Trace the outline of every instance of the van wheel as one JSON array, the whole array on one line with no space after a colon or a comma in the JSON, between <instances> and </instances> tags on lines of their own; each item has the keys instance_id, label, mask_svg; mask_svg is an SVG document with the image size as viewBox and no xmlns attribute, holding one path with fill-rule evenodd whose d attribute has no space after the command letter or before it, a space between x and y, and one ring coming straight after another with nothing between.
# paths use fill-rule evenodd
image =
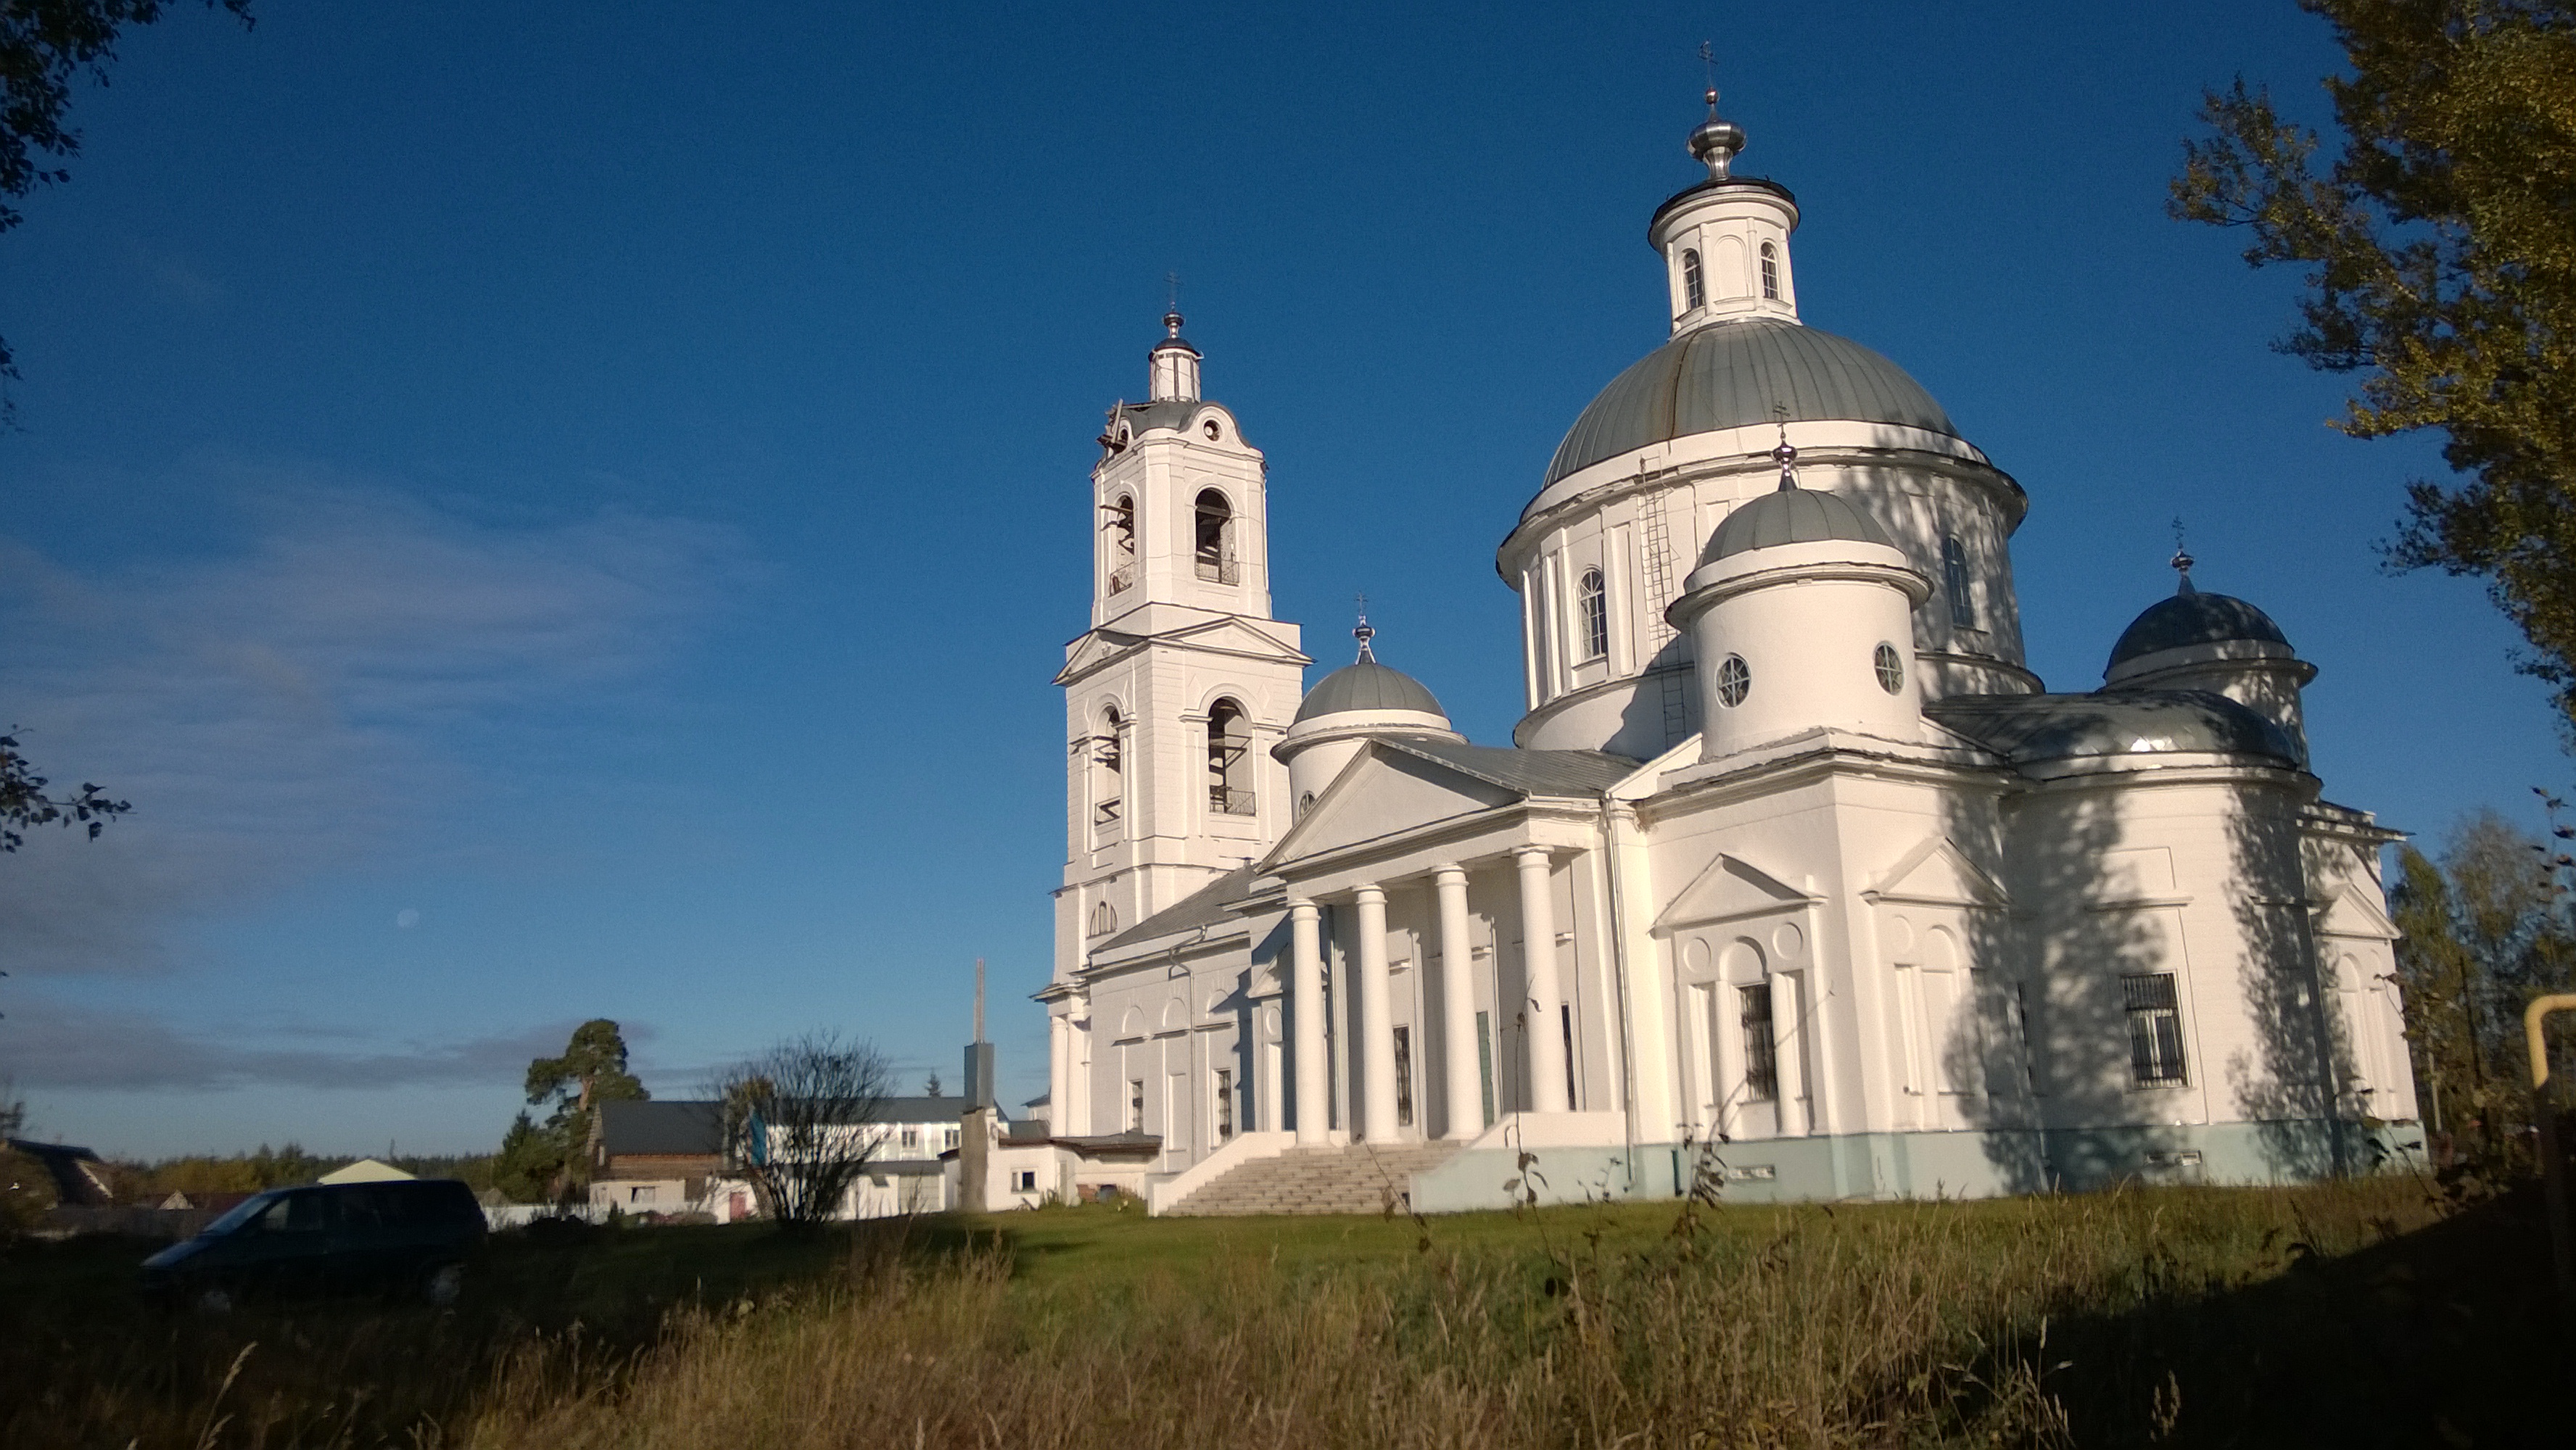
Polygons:
<instances>
[{"instance_id":1,"label":"van wheel","mask_svg":"<svg viewBox=\"0 0 2576 1450\"><path fill-rule=\"evenodd\" d=\"M423 1294L429 1304L439 1307L449 1307L456 1303L462 1292L464 1273L463 1264L449 1263L431 1270L424 1280Z\"/></svg>"}]
</instances>

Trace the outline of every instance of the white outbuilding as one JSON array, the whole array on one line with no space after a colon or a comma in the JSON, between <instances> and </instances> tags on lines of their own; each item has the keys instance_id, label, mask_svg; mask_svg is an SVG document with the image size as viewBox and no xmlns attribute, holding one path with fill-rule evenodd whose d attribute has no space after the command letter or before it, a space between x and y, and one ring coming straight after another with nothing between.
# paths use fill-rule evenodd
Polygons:
<instances>
[{"instance_id":1,"label":"white outbuilding","mask_svg":"<svg viewBox=\"0 0 2576 1450\"><path fill-rule=\"evenodd\" d=\"M1200 395L1202 359L1173 314L1149 357L1149 399L1111 409L1091 479L1095 596L1066 658L1067 866L1057 897L1046 1156L1021 1155L1060 1197L1116 1183L1162 1212L1499 1207L1515 1190L1555 1198L1671 1195L1708 1181L1749 1199L1995 1194L2120 1181L2268 1182L2367 1169L2419 1146L2378 858L2392 833L2320 794L2299 696L2315 672L2259 608L2182 582L2120 637L2100 689L2052 693L2025 664L2009 547L2030 499L1895 362L1801 321L1791 245L1801 211L1786 187L1733 172L1744 137L1711 95L1690 147L1709 174L1657 207L1648 229L1668 291L1671 339L1611 381L1571 426L1495 556L1521 607L1526 711L1508 746L1469 744L1423 684L1381 660L1364 620L1356 659L1307 688L1300 628L1271 617L1265 463L1230 410Z\"/></svg>"}]
</instances>

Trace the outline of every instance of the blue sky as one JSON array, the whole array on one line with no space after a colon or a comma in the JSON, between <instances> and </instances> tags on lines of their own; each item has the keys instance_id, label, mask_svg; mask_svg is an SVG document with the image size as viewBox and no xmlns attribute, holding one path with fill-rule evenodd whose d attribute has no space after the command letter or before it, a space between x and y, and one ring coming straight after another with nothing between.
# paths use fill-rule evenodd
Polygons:
<instances>
[{"instance_id":1,"label":"blue sky","mask_svg":"<svg viewBox=\"0 0 2576 1450\"><path fill-rule=\"evenodd\" d=\"M2441 468L2430 439L2358 444L2326 430L2344 389L2267 348L2288 326L2294 279L2245 269L2233 237L2164 220L2161 199L2200 90L2241 70L2312 114L2334 53L2323 27L2281 4L1325 7L1317 9L265 3L253 33L188 9L129 40L110 87L79 96L86 151L0 243L0 329L19 350L21 431L0 438L0 709L57 780L100 779L137 808L96 844L52 833L0 867L0 1060L44 1130L113 1151L483 1148L509 1119L525 1062L587 1016L617 1017L656 1090L685 1093L712 1065L813 1025L875 1037L917 1075L956 1072L977 955L990 959L1009 1096L1042 1087L1049 902L1061 861L1059 650L1084 625L1088 470L1101 411L1139 393L1166 272L1177 271L1209 386L1270 457L1277 607L1334 663L1353 591L1367 590L1383 656L1427 681L1474 739L1502 742L1519 710L1515 606L1491 555L1581 405L1665 330L1647 215L1690 179L1701 38L1717 40L1727 110L1752 136L1742 166L1798 192L1801 308L1910 369L2033 499L2014 551L2032 663L2056 689L2089 689L2124 622L2170 588L2168 519L2186 517L2202 584L2265 606L2320 670L2308 716L2328 793L2417 832L2569 777L2540 687L2511 671L2514 638L2471 582L2378 570L2406 479Z\"/></svg>"}]
</instances>

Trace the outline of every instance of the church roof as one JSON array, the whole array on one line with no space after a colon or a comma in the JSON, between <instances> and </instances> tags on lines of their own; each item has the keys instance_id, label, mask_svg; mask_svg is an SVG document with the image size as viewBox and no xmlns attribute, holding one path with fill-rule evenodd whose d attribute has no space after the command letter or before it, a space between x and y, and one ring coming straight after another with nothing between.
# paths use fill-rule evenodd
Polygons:
<instances>
[{"instance_id":1,"label":"church roof","mask_svg":"<svg viewBox=\"0 0 2576 1450\"><path fill-rule=\"evenodd\" d=\"M2235 597L2192 591L2186 579L2183 591L2159 601L2140 614L2120 636L2109 660L2110 667L2160 651L2198 644L2238 641L2255 641L2289 645L2285 635L2274 621L2258 607Z\"/></svg>"},{"instance_id":2,"label":"church roof","mask_svg":"<svg viewBox=\"0 0 2576 1450\"><path fill-rule=\"evenodd\" d=\"M1488 783L1524 794L1598 797L1635 772L1641 762L1605 752L1578 750L1532 750L1474 745L1430 737L1398 736L1378 740L1379 747L1406 752L1447 766Z\"/></svg>"},{"instance_id":3,"label":"church roof","mask_svg":"<svg viewBox=\"0 0 2576 1450\"><path fill-rule=\"evenodd\" d=\"M1783 488L1762 495L1729 513L1712 535L1700 562L1711 563L1752 550L1786 544L1846 540L1896 547L1881 525L1864 510L1833 492L1800 488Z\"/></svg>"},{"instance_id":4,"label":"church roof","mask_svg":"<svg viewBox=\"0 0 2576 1450\"><path fill-rule=\"evenodd\" d=\"M1248 896L1255 869L1249 864L1229 871L1179 901L1107 940L1099 950L1105 950L1166 936L1230 923L1235 919L1227 906Z\"/></svg>"},{"instance_id":5,"label":"church roof","mask_svg":"<svg viewBox=\"0 0 2576 1450\"><path fill-rule=\"evenodd\" d=\"M1403 710L1445 717L1445 711L1428 689L1410 676L1376 662L1373 658L1364 658L1326 676L1307 692L1293 719L1297 722L1348 711Z\"/></svg>"},{"instance_id":6,"label":"church roof","mask_svg":"<svg viewBox=\"0 0 2576 1450\"><path fill-rule=\"evenodd\" d=\"M2115 755L2219 753L2270 756L2285 764L2297 764L2298 749L2274 722L2226 696L2206 691L2111 691L2090 694L1963 695L1926 704L1924 713L1944 727L2017 764Z\"/></svg>"},{"instance_id":7,"label":"church roof","mask_svg":"<svg viewBox=\"0 0 2576 1450\"><path fill-rule=\"evenodd\" d=\"M1616 377L1579 416L1554 455L1546 474L1546 484L1623 453L1686 435L1781 422L1840 420L1896 424L1956 437L1959 433L1946 412L1921 385L1889 359L1859 343L1794 322L1757 316L1697 328L1665 344Z\"/></svg>"}]
</instances>

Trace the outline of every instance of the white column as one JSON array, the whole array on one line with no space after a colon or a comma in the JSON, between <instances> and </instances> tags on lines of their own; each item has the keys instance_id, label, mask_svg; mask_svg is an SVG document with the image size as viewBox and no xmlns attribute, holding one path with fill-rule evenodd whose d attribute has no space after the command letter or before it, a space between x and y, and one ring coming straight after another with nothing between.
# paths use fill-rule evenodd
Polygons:
<instances>
[{"instance_id":1,"label":"white column","mask_svg":"<svg viewBox=\"0 0 2576 1450\"><path fill-rule=\"evenodd\" d=\"M1473 950L1469 934L1468 879L1464 869L1444 865L1435 872L1440 946L1446 1136L1459 1141L1474 1138L1484 1130L1477 1045L1474 1034Z\"/></svg>"},{"instance_id":2,"label":"white column","mask_svg":"<svg viewBox=\"0 0 2576 1450\"><path fill-rule=\"evenodd\" d=\"M1543 847L1525 847L1515 853L1519 877L1526 1000L1531 1106L1538 1112L1568 1111L1566 1048L1561 1017L1549 852Z\"/></svg>"},{"instance_id":3,"label":"white column","mask_svg":"<svg viewBox=\"0 0 2576 1450\"><path fill-rule=\"evenodd\" d=\"M1071 1035L1068 1016L1056 1011L1049 1016L1050 1068L1049 1089L1049 1115L1050 1133L1059 1136L1072 1134L1069 1117L1072 1098Z\"/></svg>"},{"instance_id":4,"label":"white column","mask_svg":"<svg viewBox=\"0 0 2576 1450\"><path fill-rule=\"evenodd\" d=\"M1390 1143L1397 1136L1395 1066L1389 966L1386 951L1385 893L1375 885L1365 885L1355 891L1361 1050L1356 1059L1363 1111L1364 1137L1372 1143Z\"/></svg>"},{"instance_id":5,"label":"white column","mask_svg":"<svg viewBox=\"0 0 2576 1450\"><path fill-rule=\"evenodd\" d=\"M1811 1117L1812 1103L1805 1101L1808 1092L1803 1055L1802 980L1798 974L1774 971L1767 978L1772 1000L1777 1120L1779 1136L1803 1136L1815 1131Z\"/></svg>"},{"instance_id":6,"label":"white column","mask_svg":"<svg viewBox=\"0 0 2576 1450\"><path fill-rule=\"evenodd\" d=\"M1256 1006L1252 1017L1256 1066L1255 1110L1247 1116L1247 1126L1263 1131L1280 1131L1286 1127L1286 1115L1282 1098L1281 1043L1274 1038L1272 1019L1280 1014L1284 1002Z\"/></svg>"},{"instance_id":7,"label":"white column","mask_svg":"<svg viewBox=\"0 0 2576 1450\"><path fill-rule=\"evenodd\" d=\"M1291 903L1293 1021L1296 1140L1299 1145L1321 1145L1327 1141L1326 1071L1322 968L1319 946L1319 908L1311 901Z\"/></svg>"}]
</instances>

